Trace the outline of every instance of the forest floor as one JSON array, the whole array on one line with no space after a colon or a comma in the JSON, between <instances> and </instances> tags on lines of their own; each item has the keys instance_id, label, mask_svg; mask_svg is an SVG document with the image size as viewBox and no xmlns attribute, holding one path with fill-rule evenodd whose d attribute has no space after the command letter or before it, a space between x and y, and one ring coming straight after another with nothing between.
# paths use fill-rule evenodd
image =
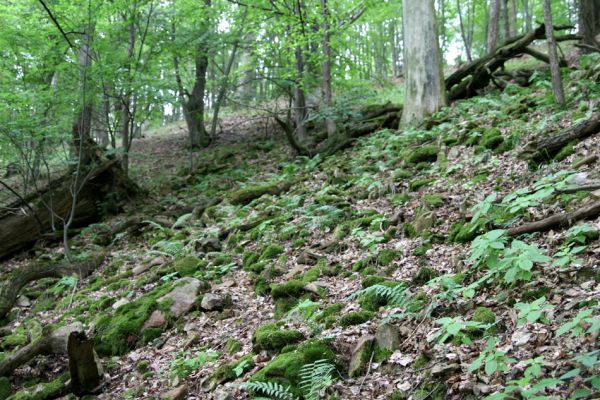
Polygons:
<instances>
[{"instance_id":1,"label":"forest floor","mask_svg":"<svg viewBox=\"0 0 600 400\"><path fill-rule=\"evenodd\" d=\"M240 116L224 119L221 138L208 148L193 154L193 167L182 126L176 124L135 142L131 159L133 176L148 192L122 214L87 229L72 241L75 252L106 252L105 264L84 281L44 279L26 288L8 323L12 334L0 338L1 357L33 340L37 327L81 321L94 340L104 367L105 385L98 399L146 399L150 398L227 399L250 398L242 383L271 381L290 388L290 396L312 396L298 375L301 367L325 358L337 373L309 370L313 378L308 387L325 390L330 399L479 399L496 393L498 398L599 398L599 385L600 216L587 221L574 221L571 227L509 238L505 229L583 206L597 198L597 192L560 193L565 188L600 181L598 162L574 168L576 161L600 152L600 134L572 144L552 160L534 167L517 156L527 142L582 121L599 110L600 86L597 75L572 75L566 79L570 107L561 110L553 104L546 74L539 75L530 88L512 87L456 103L436 117L443 122L430 130L382 131L357 141L354 146L326 159L294 158L281 133L263 120ZM40 356L10 377L12 391L53 380L69 369L65 359ZM131 216L141 216L145 222L140 229L124 232L101 244L102 231ZM38 248L38 257L61 259L61 248ZM27 262L28 258L2 263L6 269Z\"/></svg>"}]
</instances>

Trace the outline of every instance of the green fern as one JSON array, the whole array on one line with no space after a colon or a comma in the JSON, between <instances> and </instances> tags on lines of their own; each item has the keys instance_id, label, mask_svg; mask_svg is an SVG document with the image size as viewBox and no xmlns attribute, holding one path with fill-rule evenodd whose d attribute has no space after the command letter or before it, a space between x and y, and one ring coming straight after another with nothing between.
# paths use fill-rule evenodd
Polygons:
<instances>
[{"instance_id":1,"label":"green fern","mask_svg":"<svg viewBox=\"0 0 600 400\"><path fill-rule=\"evenodd\" d=\"M245 390L258 393L264 394L268 396L273 399L280 400L297 400L290 391L289 389L280 384L273 382L245 382L242 386Z\"/></svg>"},{"instance_id":2,"label":"green fern","mask_svg":"<svg viewBox=\"0 0 600 400\"><path fill-rule=\"evenodd\" d=\"M388 305L399 306L405 306L409 298L409 294L406 287L403 285L399 285L391 287L389 286L377 284L358 291L349 296L349 300L354 300L363 296L374 294L379 297L386 300Z\"/></svg>"},{"instance_id":3,"label":"green fern","mask_svg":"<svg viewBox=\"0 0 600 400\"><path fill-rule=\"evenodd\" d=\"M326 360L322 359L303 366L299 372L300 380L300 387L304 394L304 398L307 400L319 400L322 392L333 383L333 371L335 370L335 366L331 364Z\"/></svg>"}]
</instances>

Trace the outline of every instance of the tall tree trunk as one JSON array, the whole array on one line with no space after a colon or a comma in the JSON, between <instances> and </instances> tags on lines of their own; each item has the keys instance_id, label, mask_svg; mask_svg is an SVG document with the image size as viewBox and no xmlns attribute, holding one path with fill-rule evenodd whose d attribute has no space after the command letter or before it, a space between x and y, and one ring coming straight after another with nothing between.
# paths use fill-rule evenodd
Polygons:
<instances>
[{"instance_id":1,"label":"tall tree trunk","mask_svg":"<svg viewBox=\"0 0 600 400\"><path fill-rule=\"evenodd\" d=\"M528 0L523 0L523 4L525 19L525 28L527 32L531 31L533 27L533 20L532 11L530 7L530 1Z\"/></svg>"},{"instance_id":2,"label":"tall tree trunk","mask_svg":"<svg viewBox=\"0 0 600 400\"><path fill-rule=\"evenodd\" d=\"M488 22L487 43L487 52L490 53L496 48L498 40L498 36L501 6L501 0L491 0L490 5L490 9Z\"/></svg>"},{"instance_id":3,"label":"tall tree trunk","mask_svg":"<svg viewBox=\"0 0 600 400\"><path fill-rule=\"evenodd\" d=\"M301 47L297 46L295 51L297 82L294 88L294 119L296 127L296 134L297 138L300 142L304 142L307 137L307 132L305 124L305 120L307 116L306 103L303 81L305 67L304 64L303 52Z\"/></svg>"},{"instance_id":4,"label":"tall tree trunk","mask_svg":"<svg viewBox=\"0 0 600 400\"><path fill-rule=\"evenodd\" d=\"M456 3L458 12L460 28L461 32L461 36L463 40L464 45L467 58L469 62L472 62L471 47L471 45L469 41L467 36L462 13L460 2L460 0L456 0Z\"/></svg>"},{"instance_id":5,"label":"tall tree trunk","mask_svg":"<svg viewBox=\"0 0 600 400\"><path fill-rule=\"evenodd\" d=\"M211 141L204 124L205 100L207 76L207 72L209 64L208 55L210 46L209 44L210 24L207 16L201 29L199 42L196 48L195 63L195 80L191 93L188 94L188 99L183 105L183 110L188 130L191 148L205 147L209 145ZM204 4L207 9L211 6L211 0L204 0Z\"/></svg>"},{"instance_id":6,"label":"tall tree trunk","mask_svg":"<svg viewBox=\"0 0 600 400\"><path fill-rule=\"evenodd\" d=\"M560 71L559 61L557 51L557 45L554 32L550 0L544 0L543 7L545 26L548 48L551 71L553 92L557 103L564 107L565 104L565 99L562 81Z\"/></svg>"},{"instance_id":7,"label":"tall tree trunk","mask_svg":"<svg viewBox=\"0 0 600 400\"><path fill-rule=\"evenodd\" d=\"M434 0L415 1L411 0L403 0L403 10L405 18L403 18L404 32L404 57L406 78L405 83L405 102L402 117L402 124L406 126L421 122L426 116L437 111L446 104L445 93L435 16Z\"/></svg>"},{"instance_id":8,"label":"tall tree trunk","mask_svg":"<svg viewBox=\"0 0 600 400\"><path fill-rule=\"evenodd\" d=\"M327 0L321 0L323 23L323 44L322 42L324 60L323 61L323 74L322 83L323 97L326 109L326 119L325 119L328 136L331 137L336 134L336 126L335 121L332 116L333 112L333 106L331 82L331 66L330 29L329 18L330 18Z\"/></svg>"},{"instance_id":9,"label":"tall tree trunk","mask_svg":"<svg viewBox=\"0 0 600 400\"><path fill-rule=\"evenodd\" d=\"M514 37L518 34L517 19L517 7L516 0L510 0L510 37Z\"/></svg>"},{"instance_id":10,"label":"tall tree trunk","mask_svg":"<svg viewBox=\"0 0 600 400\"><path fill-rule=\"evenodd\" d=\"M128 174L130 140L130 132L133 115L132 116L131 87L125 87L122 95L120 136L121 136L121 145L123 149L121 164L123 171ZM133 14L130 18L128 29L128 41L127 58L125 67L127 77L130 78L131 65L134 54L135 44L135 17ZM134 9L132 13L136 12Z\"/></svg>"},{"instance_id":11,"label":"tall tree trunk","mask_svg":"<svg viewBox=\"0 0 600 400\"><path fill-rule=\"evenodd\" d=\"M501 11L503 23L503 28L502 42L506 41L510 36L510 29L509 6L509 0L501 0Z\"/></svg>"},{"instance_id":12,"label":"tall tree trunk","mask_svg":"<svg viewBox=\"0 0 600 400\"><path fill-rule=\"evenodd\" d=\"M240 66L241 76L238 82L238 90L237 88L238 96L242 103L248 103L253 101L256 96L255 84L254 83L256 79L256 67L252 55L251 43L255 41L253 34L249 32L246 36L239 62Z\"/></svg>"},{"instance_id":13,"label":"tall tree trunk","mask_svg":"<svg viewBox=\"0 0 600 400\"><path fill-rule=\"evenodd\" d=\"M79 58L80 76L82 88L82 103L80 111L76 117L72 127L73 151L73 156L81 158L80 162L85 165L88 160L87 153L87 144L91 136L92 106L91 96L88 92L88 84L89 80L88 75L92 61L91 54L91 39L92 33L86 30L83 36L79 51Z\"/></svg>"},{"instance_id":14,"label":"tall tree trunk","mask_svg":"<svg viewBox=\"0 0 600 400\"><path fill-rule=\"evenodd\" d=\"M579 9L579 20L580 34L582 37L582 43L589 46L595 47L599 47L599 42L595 39L600 32L600 0L580 0ZM586 52L591 50L584 49L583 51Z\"/></svg>"}]
</instances>

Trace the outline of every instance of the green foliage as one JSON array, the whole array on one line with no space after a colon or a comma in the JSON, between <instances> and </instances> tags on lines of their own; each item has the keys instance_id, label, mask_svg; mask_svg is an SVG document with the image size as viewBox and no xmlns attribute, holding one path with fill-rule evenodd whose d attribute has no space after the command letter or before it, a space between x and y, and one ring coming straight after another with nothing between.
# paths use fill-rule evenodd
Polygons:
<instances>
[{"instance_id":1,"label":"green foliage","mask_svg":"<svg viewBox=\"0 0 600 400\"><path fill-rule=\"evenodd\" d=\"M592 334L600 330L600 318L594 316L595 314L593 309L585 309L581 311L570 321L561 326L556 332L557 337L571 331L571 336L580 336L584 334Z\"/></svg>"},{"instance_id":2,"label":"green foliage","mask_svg":"<svg viewBox=\"0 0 600 400\"><path fill-rule=\"evenodd\" d=\"M490 376L498 372L504 373L508 371L510 363L514 363L516 360L512 358L508 358L504 352L494 349L498 343L498 338L490 338L487 342L486 347L480 354L478 358L469 366L468 371L472 373L478 370L484 365L484 372Z\"/></svg>"},{"instance_id":3,"label":"green foliage","mask_svg":"<svg viewBox=\"0 0 600 400\"><path fill-rule=\"evenodd\" d=\"M457 317L447 317L441 318L435 321L438 325L442 325L439 329L427 338L428 343L429 342L437 341L439 344L444 343L451 338L456 342L468 345L472 344L472 341L468 334L469 331L475 330L484 330L489 327L489 325L474 321L465 321L459 316Z\"/></svg>"},{"instance_id":4,"label":"green foliage","mask_svg":"<svg viewBox=\"0 0 600 400\"><path fill-rule=\"evenodd\" d=\"M546 298L543 296L530 303L523 303L519 302L514 305L519 310L518 315L518 326L524 325L526 323L534 323L540 320L544 323L549 323L548 319L544 316L545 311L553 308L553 306L548 304L543 304L546 302Z\"/></svg>"},{"instance_id":5,"label":"green foliage","mask_svg":"<svg viewBox=\"0 0 600 400\"><path fill-rule=\"evenodd\" d=\"M266 395L278 400L296 400L296 397L291 393L289 388L275 382L264 382L257 381L253 382L245 382L242 386L245 390Z\"/></svg>"},{"instance_id":6,"label":"green foliage","mask_svg":"<svg viewBox=\"0 0 600 400\"><path fill-rule=\"evenodd\" d=\"M305 400L319 400L326 389L333 384L333 373L335 370L335 366L326 359L318 360L312 363L303 365L299 373L300 379L300 389L303 391Z\"/></svg>"},{"instance_id":7,"label":"green foliage","mask_svg":"<svg viewBox=\"0 0 600 400\"><path fill-rule=\"evenodd\" d=\"M199 369L207 363L218 359L220 355L214 351L200 351L193 356L188 352L179 353L177 357L170 363L170 375L181 379L186 378L193 372Z\"/></svg>"},{"instance_id":8,"label":"green foliage","mask_svg":"<svg viewBox=\"0 0 600 400\"><path fill-rule=\"evenodd\" d=\"M407 287L400 282L393 282L391 281L380 284L376 284L356 292L349 296L349 300L358 299L362 307L369 311L377 311L380 306L391 305L400 307L408 302L409 298Z\"/></svg>"}]
</instances>

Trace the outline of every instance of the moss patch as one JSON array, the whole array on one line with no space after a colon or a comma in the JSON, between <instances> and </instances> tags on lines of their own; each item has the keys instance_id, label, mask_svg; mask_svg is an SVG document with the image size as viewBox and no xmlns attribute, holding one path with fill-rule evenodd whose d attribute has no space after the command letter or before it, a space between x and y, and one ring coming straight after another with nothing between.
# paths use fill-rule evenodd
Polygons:
<instances>
[{"instance_id":1,"label":"moss patch","mask_svg":"<svg viewBox=\"0 0 600 400\"><path fill-rule=\"evenodd\" d=\"M268 324L260 327L256 330L252 338L253 347L255 352L259 352L263 350L279 353L285 346L296 343L302 340L304 336L298 331L281 329L280 325L276 324Z\"/></svg>"},{"instance_id":2,"label":"moss patch","mask_svg":"<svg viewBox=\"0 0 600 400\"><path fill-rule=\"evenodd\" d=\"M368 321L373 318L375 314L370 311L366 311L362 311L352 312L342 316L340 320L340 324L342 327L346 327L355 325L359 325Z\"/></svg>"},{"instance_id":3,"label":"moss patch","mask_svg":"<svg viewBox=\"0 0 600 400\"><path fill-rule=\"evenodd\" d=\"M319 341L310 341L297 347L295 350L281 354L274 359L263 368L251 377L250 381L261 382L274 382L290 388L290 391L296 396L302 396L305 394L299 386L301 379L299 375L302 366L312 363L319 360L326 360L334 364L335 362L335 355L325 342Z\"/></svg>"},{"instance_id":4,"label":"moss patch","mask_svg":"<svg viewBox=\"0 0 600 400\"><path fill-rule=\"evenodd\" d=\"M438 148L435 146L422 146L415 149L411 149L411 150L407 158L407 163L412 164L418 164L422 162L426 162L431 163L437 161L438 153Z\"/></svg>"},{"instance_id":5,"label":"moss patch","mask_svg":"<svg viewBox=\"0 0 600 400\"><path fill-rule=\"evenodd\" d=\"M12 393L11 386L9 379L5 377L0 377L0 400L6 400L11 394Z\"/></svg>"},{"instance_id":6,"label":"moss patch","mask_svg":"<svg viewBox=\"0 0 600 400\"><path fill-rule=\"evenodd\" d=\"M270 244L265 247L260 257L260 261L273 259L275 258L284 252L284 251L283 247L275 244Z\"/></svg>"},{"instance_id":7,"label":"moss patch","mask_svg":"<svg viewBox=\"0 0 600 400\"><path fill-rule=\"evenodd\" d=\"M199 268L201 264L201 260L199 258L191 256L187 256L178 260L174 263L174 269L181 277L186 276L190 276L194 274Z\"/></svg>"},{"instance_id":8,"label":"moss patch","mask_svg":"<svg viewBox=\"0 0 600 400\"><path fill-rule=\"evenodd\" d=\"M409 190L412 191L417 191L421 188L424 187L429 186L435 182L435 179L428 179L424 178L422 179L417 179L410 182L409 186Z\"/></svg>"}]
</instances>

